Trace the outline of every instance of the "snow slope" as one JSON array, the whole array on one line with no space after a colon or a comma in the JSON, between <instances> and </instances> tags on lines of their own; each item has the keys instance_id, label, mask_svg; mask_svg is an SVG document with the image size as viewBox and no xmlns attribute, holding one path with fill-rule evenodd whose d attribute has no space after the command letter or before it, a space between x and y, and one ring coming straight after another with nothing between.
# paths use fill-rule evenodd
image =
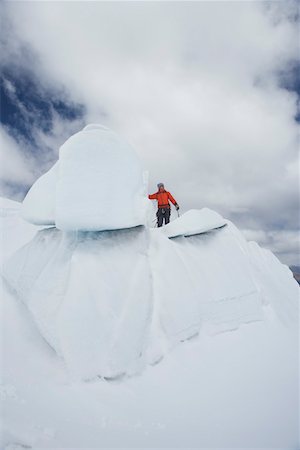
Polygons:
<instances>
[{"instance_id":1,"label":"snow slope","mask_svg":"<svg viewBox=\"0 0 300 450\"><path fill-rule=\"evenodd\" d=\"M211 334L238 328L241 324L264 319L263 304L271 304L278 315L289 323L296 321L298 287L290 271L275 258L267 257L267 252L248 244L234 225L228 222L226 227L208 233L187 237L179 237L171 240L159 229L150 230L142 226L129 229L98 232L64 232L54 227L40 230L34 238L12 256L4 265L3 275L10 287L28 307L41 333L58 354L63 357L71 376L75 379L89 380L98 376L112 378L141 372L147 364L151 364L161 359L173 345L194 336L204 325ZM187 231L180 226L183 222L178 219L178 229L182 229L182 235ZM192 227L196 223L193 216ZM285 301L282 305L283 294Z\"/></svg>"},{"instance_id":2,"label":"snow slope","mask_svg":"<svg viewBox=\"0 0 300 450\"><path fill-rule=\"evenodd\" d=\"M23 220L20 214L21 204L18 202L8 199L0 197L0 241L1 259L1 263L11 255L26 242L33 238L39 228L34 227Z\"/></svg>"},{"instance_id":3,"label":"snow slope","mask_svg":"<svg viewBox=\"0 0 300 450\"><path fill-rule=\"evenodd\" d=\"M259 280L263 305L259 311L263 313L264 320L253 322L230 333L211 334L220 324L219 320L208 321L199 328L199 336L175 347L171 339L172 352L166 336L158 334L158 313L153 317L152 330L157 339L152 344L152 361L156 361L160 353L168 351L168 356L158 364L151 366L139 377L122 378L120 382L109 382L101 378L98 382L80 383L71 378L63 358L57 356L44 339L23 302L9 290L6 283L2 286L1 307L1 359L2 363L0 392L2 401L0 428L1 432L1 449L9 450L27 447L36 450L43 448L211 448L278 448L284 450L295 450L298 446L298 334L289 322L284 326L278 316L285 318L286 294L295 287L288 282L290 273L273 256L253 243L247 243L230 223L225 229L200 236L185 238L181 237L170 240L154 228L147 238L154 291L158 292L157 283L161 283L161 288L167 289L167 280L161 280L159 274L165 262L165 257L159 258L158 246L163 245L165 252L172 251L180 261L184 247L194 259L215 241L227 236L222 248L223 256L232 239L242 253L247 253L248 268L255 280ZM36 228L24 222L17 214L18 206L2 199L2 235L8 257L15 251L15 235L28 249L37 238L28 243ZM94 233L87 233L85 243L78 237L77 254L72 247L68 250L77 269L70 284L78 288L84 283L87 275L99 287L96 274L89 274L89 267L94 269L99 242L94 240ZM115 267L115 257L124 254L122 234L129 242L130 232L106 232L103 244L109 243L109 235L119 235L110 255L105 254L107 265ZM167 309L171 307L171 298L179 285L179 276L176 269L170 275L169 288L175 287L168 295ZM53 250L63 232L51 229L37 233L49 238ZM208 278L208 271L202 276L218 287L223 268L214 265L211 269L217 271ZM134 244L144 258L144 233L140 231L140 236ZM47 256L35 250L34 254L44 270L43 256L46 260L56 252L51 250ZM154 295L152 307L157 313L160 296ZM175 327L166 321L163 332L167 328L170 338ZM185 307L196 304L188 303L186 292L182 291ZM63 265L63 259L59 257L58 245L56 262L61 261L58 273ZM97 278L105 276L104 262ZM40 291L40 303L47 305L42 291ZM284 293L284 302L277 291L280 285ZM233 328L237 323L226 319L225 323ZM107 294L116 282L106 284ZM51 272L54 276L54 264L49 260ZM63 284L57 284L57 297ZM177 295L174 300L177 307L180 299ZM182 325L189 319L188 315L183 317ZM90 308L88 296L83 301ZM167 317L165 309L161 311L162 317ZM278 304L273 303L275 291ZM73 308L79 307L75 298ZM85 268L80 277L80 266ZM69 317L74 321L74 310ZM79 265L82 254L84 263ZM138 231L131 230L132 236Z\"/></svg>"},{"instance_id":4,"label":"snow slope","mask_svg":"<svg viewBox=\"0 0 300 450\"><path fill-rule=\"evenodd\" d=\"M289 269L280 263L276 257L253 242L247 242L234 224L207 208L189 211L162 229L154 229L144 226L148 202L145 196L146 178L132 149L111 131L98 125L91 125L70 138L61 148L59 162L32 186L20 210L29 223L21 218L19 204L1 199L1 274L2 278L1 315L1 354L2 366L0 392L3 402L0 425L2 450L26 448L175 448L281 448L286 450L298 448L298 361L299 288Z\"/></svg>"},{"instance_id":5,"label":"snow slope","mask_svg":"<svg viewBox=\"0 0 300 450\"><path fill-rule=\"evenodd\" d=\"M296 342L270 313L268 322L256 322L233 333L220 334L212 338L205 334L176 348L169 356L159 364L149 368L142 376L126 379L119 383L100 380L94 383L73 383L67 378L64 366L42 339L34 327L24 307L7 293L4 300L3 340L1 383L2 449L22 449L14 444L26 445L35 450L47 448L55 449L136 448L219 448L249 448L293 450L297 449L298 415Z\"/></svg>"}]
</instances>

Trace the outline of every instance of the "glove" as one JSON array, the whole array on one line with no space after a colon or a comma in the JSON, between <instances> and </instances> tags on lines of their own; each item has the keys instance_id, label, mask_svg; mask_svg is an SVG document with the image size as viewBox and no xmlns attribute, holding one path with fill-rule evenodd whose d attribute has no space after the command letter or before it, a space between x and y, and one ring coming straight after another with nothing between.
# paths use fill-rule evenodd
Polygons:
<instances>
[{"instance_id":1,"label":"glove","mask_svg":"<svg viewBox=\"0 0 300 450\"><path fill-rule=\"evenodd\" d=\"M179 209L179 205L177 204L176 203L175 207L178 212Z\"/></svg>"}]
</instances>

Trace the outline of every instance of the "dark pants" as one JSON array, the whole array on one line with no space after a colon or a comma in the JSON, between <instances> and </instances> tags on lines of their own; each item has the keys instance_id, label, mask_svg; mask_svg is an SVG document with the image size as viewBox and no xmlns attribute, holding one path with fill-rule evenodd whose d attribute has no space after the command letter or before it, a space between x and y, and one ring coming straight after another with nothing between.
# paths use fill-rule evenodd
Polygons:
<instances>
[{"instance_id":1,"label":"dark pants","mask_svg":"<svg viewBox=\"0 0 300 450\"><path fill-rule=\"evenodd\" d=\"M158 208L157 214L157 226L160 227L163 225L163 220L167 225L170 221L171 208L170 210L170 208Z\"/></svg>"}]
</instances>

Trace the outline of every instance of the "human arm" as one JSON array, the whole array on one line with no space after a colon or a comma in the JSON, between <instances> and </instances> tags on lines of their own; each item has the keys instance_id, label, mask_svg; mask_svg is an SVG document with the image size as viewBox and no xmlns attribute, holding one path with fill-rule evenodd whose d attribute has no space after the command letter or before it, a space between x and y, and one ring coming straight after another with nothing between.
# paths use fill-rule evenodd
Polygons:
<instances>
[{"instance_id":1,"label":"human arm","mask_svg":"<svg viewBox=\"0 0 300 450\"><path fill-rule=\"evenodd\" d=\"M168 192L168 197L171 202L172 202L176 209L177 211L179 208L179 206L173 196Z\"/></svg>"},{"instance_id":2,"label":"human arm","mask_svg":"<svg viewBox=\"0 0 300 450\"><path fill-rule=\"evenodd\" d=\"M157 193L152 194L148 195L148 198L151 200L156 200L157 198Z\"/></svg>"}]
</instances>

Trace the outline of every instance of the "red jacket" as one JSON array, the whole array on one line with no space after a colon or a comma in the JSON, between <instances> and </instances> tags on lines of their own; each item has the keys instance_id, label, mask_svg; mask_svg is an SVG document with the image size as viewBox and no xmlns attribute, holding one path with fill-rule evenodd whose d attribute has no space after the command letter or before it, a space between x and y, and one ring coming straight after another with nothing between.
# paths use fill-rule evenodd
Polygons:
<instances>
[{"instance_id":1,"label":"red jacket","mask_svg":"<svg viewBox=\"0 0 300 450\"><path fill-rule=\"evenodd\" d=\"M158 204L158 208L163 208L170 207L169 200L175 205L177 204L176 200L173 197L168 191L165 191L161 192L159 191L155 193L148 196L149 199L152 200L157 200Z\"/></svg>"}]
</instances>

